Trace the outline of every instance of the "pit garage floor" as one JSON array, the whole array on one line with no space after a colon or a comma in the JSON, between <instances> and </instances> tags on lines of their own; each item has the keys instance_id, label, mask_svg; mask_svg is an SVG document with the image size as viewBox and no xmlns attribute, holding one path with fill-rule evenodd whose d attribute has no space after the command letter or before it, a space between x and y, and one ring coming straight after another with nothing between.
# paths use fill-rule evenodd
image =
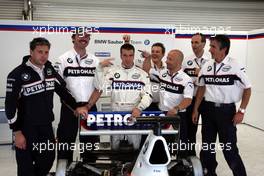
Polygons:
<instances>
[{"instance_id":1,"label":"pit garage floor","mask_svg":"<svg viewBox=\"0 0 264 176\"><path fill-rule=\"evenodd\" d=\"M238 125L238 144L241 156L243 160L247 170L248 176L259 176L263 175L264 151L264 131L259 130L244 124L240 124L242 125ZM0 145L0 171L1 171L0 175L7 176L16 176L16 167L15 152L11 149L11 145ZM221 151L217 151L217 157L218 163L217 172L218 176L230 176L232 175L231 171L226 163L223 155ZM200 126L197 138L201 142ZM56 162L54 162L54 166L51 170L54 171Z\"/></svg>"}]
</instances>

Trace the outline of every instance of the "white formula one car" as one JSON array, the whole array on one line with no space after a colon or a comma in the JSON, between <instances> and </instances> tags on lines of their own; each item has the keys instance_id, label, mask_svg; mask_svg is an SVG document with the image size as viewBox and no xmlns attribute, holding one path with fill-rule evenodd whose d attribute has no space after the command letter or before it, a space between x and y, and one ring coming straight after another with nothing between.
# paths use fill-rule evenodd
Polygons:
<instances>
[{"instance_id":1,"label":"white formula one car","mask_svg":"<svg viewBox=\"0 0 264 176\"><path fill-rule=\"evenodd\" d=\"M193 156L187 158L179 159L171 157L166 141L162 135L163 134L174 134L178 136L179 123L180 121L179 117L166 117L159 112L143 112L142 117L138 117L133 123L128 122L130 114L126 112L117 112L101 113L97 113L89 114L89 116L85 123L81 122L80 133L80 139L95 135L132 134L149 134L143 145L139 153L129 147L124 149L122 146L118 152L111 151L111 149L107 150L105 149L101 151L93 151L98 158L95 162L87 162L85 156L81 157L81 161L75 161L67 168L66 175L69 176L203 176L203 170L200 161L197 157ZM161 128L163 124L167 124L169 123L174 124L174 129L164 130ZM135 162L136 153L138 155Z\"/></svg>"}]
</instances>

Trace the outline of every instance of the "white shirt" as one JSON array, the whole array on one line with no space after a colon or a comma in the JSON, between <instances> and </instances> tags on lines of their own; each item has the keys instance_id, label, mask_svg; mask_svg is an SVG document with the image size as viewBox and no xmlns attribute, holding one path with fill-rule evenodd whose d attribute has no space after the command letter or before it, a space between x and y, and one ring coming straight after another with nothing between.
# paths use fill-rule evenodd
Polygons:
<instances>
[{"instance_id":1,"label":"white shirt","mask_svg":"<svg viewBox=\"0 0 264 176\"><path fill-rule=\"evenodd\" d=\"M155 65L154 64L151 60L151 67L149 71L151 85L151 89L153 100L154 103L158 103L159 101L159 76L160 72L162 69L166 69L166 64L163 60L162 63L162 65L160 69Z\"/></svg>"},{"instance_id":2,"label":"white shirt","mask_svg":"<svg viewBox=\"0 0 264 176\"><path fill-rule=\"evenodd\" d=\"M186 98L191 98L192 100L193 94L193 83L191 78L185 73L184 73L182 69L173 75L170 75L168 69L164 69L160 71L159 80L160 78L160 102L159 106L160 110L165 111L171 110L173 108L180 104L183 99Z\"/></svg>"},{"instance_id":3,"label":"white shirt","mask_svg":"<svg viewBox=\"0 0 264 176\"><path fill-rule=\"evenodd\" d=\"M250 88L251 86L248 78L245 73L245 69L238 64L235 59L231 58L227 56L221 63L217 63L213 60L208 61L203 67L199 74L199 78L198 85L207 87L206 88L204 97L206 101L209 101L217 103L235 103L241 100L244 89Z\"/></svg>"},{"instance_id":4,"label":"white shirt","mask_svg":"<svg viewBox=\"0 0 264 176\"><path fill-rule=\"evenodd\" d=\"M96 68L99 64L99 59L92 54L87 52L87 56L85 56L81 59L80 57L74 49L68 51L61 56L59 58L54 67L58 72L64 79L67 84L67 87L70 91L77 102L87 102L89 99L94 89L93 80L94 80L95 70Z\"/></svg>"},{"instance_id":5,"label":"white shirt","mask_svg":"<svg viewBox=\"0 0 264 176\"><path fill-rule=\"evenodd\" d=\"M42 68L40 68L35 65L29 60L26 62L26 65L30 66L32 69L38 73L42 81L44 81L44 72L43 71L45 67L45 66L44 64Z\"/></svg>"},{"instance_id":6,"label":"white shirt","mask_svg":"<svg viewBox=\"0 0 264 176\"><path fill-rule=\"evenodd\" d=\"M197 84L198 74L195 74L195 72L196 68L201 69L204 64L211 59L211 57L210 53L204 52L202 56L199 58L196 57L195 54L193 54L185 58L182 64L182 68L184 72L188 74L192 79L194 84L194 96L196 95L197 89Z\"/></svg>"}]
</instances>

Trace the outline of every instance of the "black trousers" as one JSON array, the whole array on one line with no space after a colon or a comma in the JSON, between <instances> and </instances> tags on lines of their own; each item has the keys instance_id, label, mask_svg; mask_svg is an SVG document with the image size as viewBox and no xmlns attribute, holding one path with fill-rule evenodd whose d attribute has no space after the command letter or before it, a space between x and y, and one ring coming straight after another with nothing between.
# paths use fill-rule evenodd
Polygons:
<instances>
[{"instance_id":1,"label":"black trousers","mask_svg":"<svg viewBox=\"0 0 264 176\"><path fill-rule=\"evenodd\" d=\"M202 137L203 147L200 154L200 158L202 162L202 166L208 170L208 176L216 176L215 169L216 171L217 164L215 150L220 148L223 152L225 159L232 171L234 176L246 176L246 171L238 150L237 144L236 128L233 124L232 120L236 112L235 104L216 106L212 103L208 102L204 102L205 111L203 112L202 121ZM219 146L215 145L217 134L219 138Z\"/></svg>"},{"instance_id":2,"label":"black trousers","mask_svg":"<svg viewBox=\"0 0 264 176\"><path fill-rule=\"evenodd\" d=\"M55 158L55 140L52 127L52 123L47 125L42 125L36 126L24 125L22 129L22 133L23 133L26 139L26 150L22 150L17 148L18 147L15 148L16 152L17 170L17 175L20 176L46 176L49 172L53 164L53 162Z\"/></svg>"},{"instance_id":3,"label":"black trousers","mask_svg":"<svg viewBox=\"0 0 264 176\"><path fill-rule=\"evenodd\" d=\"M196 156L195 146L196 142L196 135L198 127L198 123L196 124L195 125L192 121L192 115L195 102L195 97L193 97L191 105L186 109L186 113L187 129L187 138L189 146L188 156ZM199 112L198 119L199 121L199 117L202 113L204 101L203 99L198 110Z\"/></svg>"},{"instance_id":4,"label":"black trousers","mask_svg":"<svg viewBox=\"0 0 264 176\"><path fill-rule=\"evenodd\" d=\"M71 146L75 143L76 137L78 130L78 118L74 115L73 111L69 109L66 105L62 103L60 115L60 122L59 122L57 131L58 145L61 145L59 146L66 145L70 147L59 147L58 150L58 159L67 159L68 161L72 161L73 159L73 150L70 150L74 148L69 146ZM90 111L97 111L96 106L93 106ZM87 136L87 138L99 138L96 136Z\"/></svg>"},{"instance_id":5,"label":"black trousers","mask_svg":"<svg viewBox=\"0 0 264 176\"><path fill-rule=\"evenodd\" d=\"M160 111L158 104L160 103L156 102L152 102L149 107L144 110L145 111Z\"/></svg>"}]
</instances>

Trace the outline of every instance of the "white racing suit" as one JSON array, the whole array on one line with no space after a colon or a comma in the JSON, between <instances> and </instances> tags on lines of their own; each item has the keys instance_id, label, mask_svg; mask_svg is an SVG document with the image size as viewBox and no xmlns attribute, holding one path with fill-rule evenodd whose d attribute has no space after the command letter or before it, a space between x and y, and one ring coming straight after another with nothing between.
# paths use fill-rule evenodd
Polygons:
<instances>
[{"instance_id":1,"label":"white racing suit","mask_svg":"<svg viewBox=\"0 0 264 176\"><path fill-rule=\"evenodd\" d=\"M121 66L116 66L111 68L104 74L103 78L104 79L100 78L101 74L96 74L94 84L95 82L95 86L98 90L105 91L111 98L111 103L112 111L127 111L131 112L133 108L137 108L141 110L141 111L147 108L151 104L152 100L151 92L150 81L149 77L147 73L141 69L135 66L129 69L126 69ZM133 145L134 149L139 149L141 139L141 135L112 135L112 149L116 150L119 146L121 139L127 139L129 143Z\"/></svg>"}]
</instances>

